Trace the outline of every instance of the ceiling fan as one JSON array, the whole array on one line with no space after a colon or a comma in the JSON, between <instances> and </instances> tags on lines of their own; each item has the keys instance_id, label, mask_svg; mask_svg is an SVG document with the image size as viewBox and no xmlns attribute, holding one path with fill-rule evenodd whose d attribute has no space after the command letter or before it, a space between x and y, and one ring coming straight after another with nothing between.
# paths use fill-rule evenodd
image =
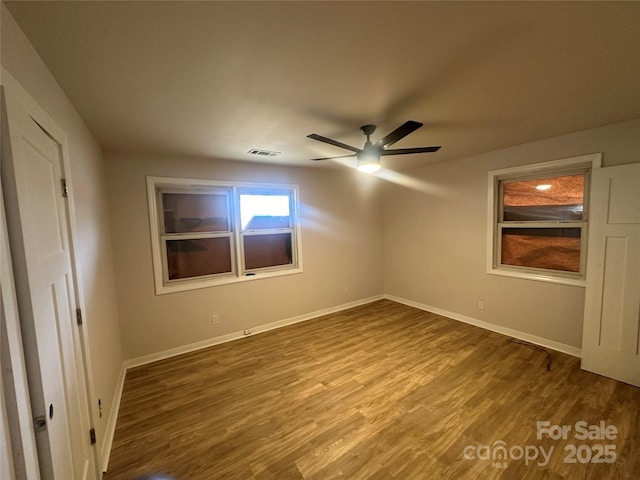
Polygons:
<instances>
[{"instance_id":1,"label":"ceiling fan","mask_svg":"<svg viewBox=\"0 0 640 480\"><path fill-rule=\"evenodd\" d=\"M345 149L355 153L333 157L319 158L312 159L312 161L318 161L355 156L357 157L357 169L363 172L372 173L380 169L380 156L435 152L440 149L440 146L409 148L387 150L387 147L395 143L424 125L419 122L409 120L383 138L374 143L371 142L370 136L376 131L376 125L365 125L360 128L361 132L366 136L366 141L363 148L359 149L335 140L316 134L311 134L306 137Z\"/></svg>"}]
</instances>

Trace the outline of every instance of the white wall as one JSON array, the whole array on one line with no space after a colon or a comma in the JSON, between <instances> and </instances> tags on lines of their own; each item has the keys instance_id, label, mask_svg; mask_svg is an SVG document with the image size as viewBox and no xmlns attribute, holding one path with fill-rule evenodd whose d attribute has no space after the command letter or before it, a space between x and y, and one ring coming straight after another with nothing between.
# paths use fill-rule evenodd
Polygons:
<instances>
[{"instance_id":1,"label":"white wall","mask_svg":"<svg viewBox=\"0 0 640 480\"><path fill-rule=\"evenodd\" d=\"M581 344L584 297L584 288L490 275L486 273L487 237L487 175L489 170L528 164L598 152L603 152L603 166L640 162L640 119L517 146L444 163L430 165L405 172L414 188L409 188L389 183L384 190L384 287L385 293L578 348ZM485 300L485 311L475 307L478 300Z\"/></svg>"},{"instance_id":2,"label":"white wall","mask_svg":"<svg viewBox=\"0 0 640 480\"><path fill-rule=\"evenodd\" d=\"M70 102L13 19L3 3L1 7L1 45L0 58L3 66L22 86L42 108L67 133L71 166L70 174L74 187L72 200L75 204L77 224L77 261L79 265L79 278L85 303L84 317L90 348L90 359L94 389L92 401L97 412L97 398L101 398L105 413L110 412L123 362L123 357L117 312L114 276L106 197L106 187L102 152L92 135ZM98 436L98 445L101 449L108 415L98 418L96 414L95 425Z\"/></svg>"},{"instance_id":3,"label":"white wall","mask_svg":"<svg viewBox=\"0 0 640 480\"><path fill-rule=\"evenodd\" d=\"M382 225L378 191L380 180L346 169L295 168L207 159L108 154L106 159L121 327L126 357L133 358L203 341L249 328L333 307L382 293ZM156 296L154 291L146 185L147 175L217 180L299 184L304 273ZM212 326L209 317L215 313L220 314L220 325Z\"/></svg>"}]
</instances>

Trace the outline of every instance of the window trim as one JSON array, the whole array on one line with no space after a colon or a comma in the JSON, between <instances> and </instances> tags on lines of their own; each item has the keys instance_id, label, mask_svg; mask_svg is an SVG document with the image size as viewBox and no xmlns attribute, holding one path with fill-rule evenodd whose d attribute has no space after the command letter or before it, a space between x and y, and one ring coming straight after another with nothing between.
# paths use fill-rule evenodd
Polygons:
<instances>
[{"instance_id":1,"label":"window trim","mask_svg":"<svg viewBox=\"0 0 640 480\"><path fill-rule=\"evenodd\" d=\"M584 199L585 215L581 222L569 222L562 225L566 228L575 227L581 228L581 273L563 272L555 272L551 270L498 264L501 238L499 233L501 229L500 207L502 202L500 192L501 181L511 179L523 180L527 177L536 178L542 175L555 176L574 173L582 169L592 170L601 167L602 161L602 153L590 154L527 165L488 171L487 247L486 268L488 274L540 281L551 283L582 287L586 287L586 264L588 228L589 196L590 172L585 179L585 186L586 194Z\"/></svg>"},{"instance_id":2,"label":"window trim","mask_svg":"<svg viewBox=\"0 0 640 480\"><path fill-rule=\"evenodd\" d=\"M299 273L303 273L301 230L298 212L299 197L297 184L275 184L164 177L146 176L154 283L156 295L160 295L221 285L232 284ZM203 233L187 234L205 238L220 236L227 236L231 239L230 243L232 272L211 275L189 279L168 280L166 250L164 246L169 235L163 234L163 220L161 201L158 190L180 193L192 193L199 188L208 191L217 188L228 191L230 231L217 234ZM239 194L248 192L259 194L261 190L270 193L280 190L290 196L290 214L292 226L286 229L277 229L279 233L290 232L292 236L292 265L268 267L244 270L243 235L240 218Z\"/></svg>"}]
</instances>

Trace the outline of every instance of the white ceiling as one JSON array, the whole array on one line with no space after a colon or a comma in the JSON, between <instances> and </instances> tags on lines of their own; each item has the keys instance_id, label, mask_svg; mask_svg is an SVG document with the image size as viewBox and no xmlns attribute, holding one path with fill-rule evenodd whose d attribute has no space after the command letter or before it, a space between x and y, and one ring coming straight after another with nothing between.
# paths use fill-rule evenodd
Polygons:
<instances>
[{"instance_id":1,"label":"white ceiling","mask_svg":"<svg viewBox=\"0 0 640 480\"><path fill-rule=\"evenodd\" d=\"M385 157L382 165L400 170L640 117L640 2L273 2L20 2L5 2L14 17L105 150L167 154L249 160L248 149L258 148L283 152L275 161L298 165L319 165L308 158L347 154L343 150L305 138L315 132L361 148L364 140L358 127L369 122L379 125L374 141L411 118L426 125L393 146L398 148L443 145L438 153Z\"/></svg>"}]
</instances>

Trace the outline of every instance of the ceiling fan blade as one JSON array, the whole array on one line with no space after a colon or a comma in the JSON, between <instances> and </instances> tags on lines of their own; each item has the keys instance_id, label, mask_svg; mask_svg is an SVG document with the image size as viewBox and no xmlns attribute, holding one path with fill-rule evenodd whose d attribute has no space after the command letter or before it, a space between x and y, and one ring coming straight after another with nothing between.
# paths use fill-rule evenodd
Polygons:
<instances>
[{"instance_id":1,"label":"ceiling fan blade","mask_svg":"<svg viewBox=\"0 0 640 480\"><path fill-rule=\"evenodd\" d=\"M384 150L380 151L380 156L397 155L406 154L423 153L427 153L434 152L440 149L440 146L433 146L429 147L423 147L411 148L388 150Z\"/></svg>"},{"instance_id":2,"label":"ceiling fan blade","mask_svg":"<svg viewBox=\"0 0 640 480\"><path fill-rule=\"evenodd\" d=\"M393 131L375 143L374 145L379 148L383 148L393 144L411 133L419 128L423 126L423 124L415 121L409 120Z\"/></svg>"},{"instance_id":3,"label":"ceiling fan blade","mask_svg":"<svg viewBox=\"0 0 640 480\"><path fill-rule=\"evenodd\" d=\"M361 150L359 149L332 139L315 134L311 134L306 137L335 146L349 150L353 152L357 153Z\"/></svg>"},{"instance_id":4,"label":"ceiling fan blade","mask_svg":"<svg viewBox=\"0 0 640 480\"><path fill-rule=\"evenodd\" d=\"M355 156L354 154L349 154L351 155L346 155L330 157L320 158L311 159L311 161L317 161L330 160L339 158L343 158Z\"/></svg>"}]
</instances>

